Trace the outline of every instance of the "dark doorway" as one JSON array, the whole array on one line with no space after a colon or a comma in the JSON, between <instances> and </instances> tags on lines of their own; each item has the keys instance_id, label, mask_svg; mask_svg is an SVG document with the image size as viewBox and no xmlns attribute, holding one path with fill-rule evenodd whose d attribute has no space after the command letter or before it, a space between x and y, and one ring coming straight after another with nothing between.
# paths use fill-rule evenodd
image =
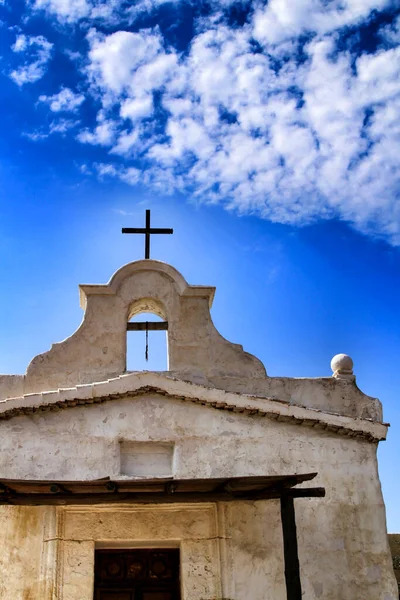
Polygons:
<instances>
[{"instance_id":1,"label":"dark doorway","mask_svg":"<svg viewBox=\"0 0 400 600\"><path fill-rule=\"evenodd\" d=\"M134 550L98 550L95 554L95 583L94 600L180 600L180 581L179 574L180 568L179 549L138 549Z\"/></svg>"}]
</instances>

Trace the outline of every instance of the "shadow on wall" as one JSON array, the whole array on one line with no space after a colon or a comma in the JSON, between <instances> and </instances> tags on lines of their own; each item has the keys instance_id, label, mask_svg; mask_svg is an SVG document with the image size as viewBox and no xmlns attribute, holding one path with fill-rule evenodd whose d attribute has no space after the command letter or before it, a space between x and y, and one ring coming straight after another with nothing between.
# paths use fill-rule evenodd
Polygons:
<instances>
[{"instance_id":1,"label":"shadow on wall","mask_svg":"<svg viewBox=\"0 0 400 600\"><path fill-rule=\"evenodd\" d=\"M388 534L389 542L390 547L393 560L393 565L394 571L399 588L399 599L400 597L400 534Z\"/></svg>"}]
</instances>

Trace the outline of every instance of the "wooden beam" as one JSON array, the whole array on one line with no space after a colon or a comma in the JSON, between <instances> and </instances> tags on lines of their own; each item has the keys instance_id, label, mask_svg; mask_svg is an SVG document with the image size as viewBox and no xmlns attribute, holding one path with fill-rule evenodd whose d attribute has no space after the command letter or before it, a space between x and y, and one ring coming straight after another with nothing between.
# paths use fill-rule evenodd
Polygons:
<instances>
[{"instance_id":1,"label":"wooden beam","mask_svg":"<svg viewBox=\"0 0 400 600\"><path fill-rule=\"evenodd\" d=\"M300 498L321 497L325 497L326 493L325 488L321 487L316 487L314 488L294 488L285 490L285 494L293 498Z\"/></svg>"},{"instance_id":2,"label":"wooden beam","mask_svg":"<svg viewBox=\"0 0 400 600\"><path fill-rule=\"evenodd\" d=\"M302 600L302 595L300 575L300 568L298 556L298 550L296 524L295 520L294 499L292 494L283 493L280 500L281 508L281 517L283 537L284 555L284 567L287 595L287 600Z\"/></svg>"},{"instance_id":3,"label":"wooden beam","mask_svg":"<svg viewBox=\"0 0 400 600\"><path fill-rule=\"evenodd\" d=\"M127 331L146 331L146 329L149 331L164 331L168 330L168 322L127 322Z\"/></svg>"},{"instance_id":4,"label":"wooden beam","mask_svg":"<svg viewBox=\"0 0 400 600\"><path fill-rule=\"evenodd\" d=\"M294 488L288 488L314 479L318 473L313 472L290 475L266 475L223 478L209 478L181 479L170 477L161 478L125 479L111 481L110 477L104 477L93 480L50 480L0 479L0 486L6 490L15 493L48 493L50 485L57 484L74 494L107 491L109 482L117 485L120 491L160 493L164 491L166 483L173 482L178 492L193 492L206 493L219 491L221 484L225 486L229 484L232 493L239 492L260 493L267 489L275 493L280 492L290 493ZM298 488L305 492L319 490L324 488Z\"/></svg>"},{"instance_id":5,"label":"wooden beam","mask_svg":"<svg viewBox=\"0 0 400 600\"><path fill-rule=\"evenodd\" d=\"M12 493L0 495L0 504L23 505L36 505L81 504L85 505L107 503L140 503L157 504L213 502L251 501L277 499L282 498L282 491L266 491L259 493L246 492L234 494L223 492L180 492L175 490L174 482L172 480L161 492L156 493L136 492L118 488L118 483L109 482L104 491L97 491L81 493L69 493L62 489L51 491L47 493ZM304 489L304 493L309 492L309 497L315 497L314 488ZM288 501L293 503L293 492L298 490L291 490L287 497ZM285 519L285 528L287 521L287 516L282 517L282 526ZM287 596L292 600L297 600L297 596ZM297 540L296 542L296 557L297 555ZM285 554L285 565L286 563L286 552ZM289 561L292 555L290 553Z\"/></svg>"}]
</instances>

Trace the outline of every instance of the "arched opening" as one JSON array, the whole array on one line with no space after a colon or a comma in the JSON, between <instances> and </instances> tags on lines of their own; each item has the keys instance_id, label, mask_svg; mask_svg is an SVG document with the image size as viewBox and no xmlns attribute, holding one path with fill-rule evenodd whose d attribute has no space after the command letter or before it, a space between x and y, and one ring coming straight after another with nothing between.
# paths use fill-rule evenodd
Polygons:
<instances>
[{"instance_id":1,"label":"arched opening","mask_svg":"<svg viewBox=\"0 0 400 600\"><path fill-rule=\"evenodd\" d=\"M161 303L153 299L146 298L138 301L132 304L128 315L127 336L127 354L126 371L140 371L144 370L155 371L168 371L168 335L165 310Z\"/></svg>"}]
</instances>

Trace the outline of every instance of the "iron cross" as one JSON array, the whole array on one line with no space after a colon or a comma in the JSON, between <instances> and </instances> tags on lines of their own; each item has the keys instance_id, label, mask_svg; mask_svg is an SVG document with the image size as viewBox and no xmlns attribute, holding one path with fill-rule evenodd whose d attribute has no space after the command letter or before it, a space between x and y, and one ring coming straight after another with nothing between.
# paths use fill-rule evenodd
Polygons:
<instances>
[{"instance_id":1,"label":"iron cross","mask_svg":"<svg viewBox=\"0 0 400 600\"><path fill-rule=\"evenodd\" d=\"M133 234L145 234L145 259L150 259L150 234L173 234L173 229L169 228L150 228L150 211L148 208L146 211L146 217L145 228L122 228L122 233Z\"/></svg>"}]
</instances>

